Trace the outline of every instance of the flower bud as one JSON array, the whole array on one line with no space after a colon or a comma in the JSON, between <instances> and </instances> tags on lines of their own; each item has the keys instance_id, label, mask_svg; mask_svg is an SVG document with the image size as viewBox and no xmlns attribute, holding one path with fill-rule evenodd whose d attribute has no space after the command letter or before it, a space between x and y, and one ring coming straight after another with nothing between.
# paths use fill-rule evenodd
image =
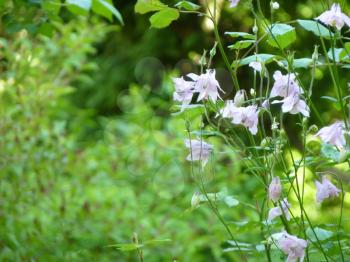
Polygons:
<instances>
[{"instance_id":1,"label":"flower bud","mask_svg":"<svg viewBox=\"0 0 350 262\"><path fill-rule=\"evenodd\" d=\"M243 106L241 105L244 103L245 99L245 91L243 90L239 90L236 94L234 98L234 105L237 107Z\"/></svg>"},{"instance_id":2,"label":"flower bud","mask_svg":"<svg viewBox=\"0 0 350 262\"><path fill-rule=\"evenodd\" d=\"M280 6L278 2L272 2L271 5L272 9L277 10L281 7Z\"/></svg>"},{"instance_id":3,"label":"flower bud","mask_svg":"<svg viewBox=\"0 0 350 262\"><path fill-rule=\"evenodd\" d=\"M254 89L250 89L250 94L251 96L255 96L256 94L255 90Z\"/></svg>"},{"instance_id":4,"label":"flower bud","mask_svg":"<svg viewBox=\"0 0 350 262\"><path fill-rule=\"evenodd\" d=\"M202 195L198 192L195 192L192 197L191 202L191 207L193 208L197 208L199 205L201 200L200 196Z\"/></svg>"},{"instance_id":5,"label":"flower bud","mask_svg":"<svg viewBox=\"0 0 350 262\"><path fill-rule=\"evenodd\" d=\"M258 30L257 23L256 25L256 20L254 21L254 25L252 29L252 30L254 34L257 34Z\"/></svg>"},{"instance_id":6,"label":"flower bud","mask_svg":"<svg viewBox=\"0 0 350 262\"><path fill-rule=\"evenodd\" d=\"M269 186L269 199L275 202L277 202L281 196L282 188L281 184L280 179L279 177L274 177L271 182Z\"/></svg>"}]
</instances>

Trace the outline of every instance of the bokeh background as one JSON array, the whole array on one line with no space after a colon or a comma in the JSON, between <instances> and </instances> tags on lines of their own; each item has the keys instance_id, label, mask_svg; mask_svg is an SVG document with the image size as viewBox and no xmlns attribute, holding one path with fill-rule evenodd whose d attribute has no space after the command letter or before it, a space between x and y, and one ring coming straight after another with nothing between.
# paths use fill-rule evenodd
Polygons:
<instances>
[{"instance_id":1,"label":"bokeh background","mask_svg":"<svg viewBox=\"0 0 350 262\"><path fill-rule=\"evenodd\" d=\"M113 1L124 18L125 25L92 13L76 14L63 5L58 14L41 7L43 1L11 1L0 3L0 115L0 261L138 261L137 251L125 252L109 246L118 243L131 243L135 231L140 241L155 240L172 240L146 245L143 250L145 261L238 261L235 252L223 252L228 238L225 230L207 206L190 211L190 200L197 187L190 174L190 165L185 159L187 152L182 141L188 136L183 115L174 116L172 77L199 71L198 62L204 49L210 50L214 43L213 29L207 20L192 14L182 14L180 19L164 30L150 28L149 15L134 14L135 1ZM232 208L218 205L240 241L258 245L261 241L258 226L253 222L259 220L254 208L255 200L265 192L253 176L242 171L241 161L218 137L211 140L218 150L211 162L206 181L209 192L226 191L238 198L241 204ZM246 0L242 0L238 8L230 9L227 1L218 1L220 8L219 32L232 31L251 32L254 21ZM308 0L280 0L280 9L275 15L275 20L313 19L327 8L326 1ZM307 178L306 204L314 223L326 225L337 222L335 213L339 212L339 199L320 206L314 204L314 178L311 173ZM325 123L329 123L339 116L336 109L320 96L334 95L328 72L317 68L314 95L314 101ZM317 38L305 30L297 30L298 41L292 45L296 58L311 57ZM233 97L232 83L221 58L218 54L213 61L220 83L226 92L225 98ZM238 72L239 82L247 91L251 88L252 71L242 67ZM300 138L293 135L298 130L292 115L287 128L297 155ZM350 228L350 198L345 201L344 226ZM310 72L301 69L300 76L305 84L310 80ZM270 14L269 0L261 1L268 18ZM257 252L251 255L252 261L261 261L261 253ZM349 69L344 69L343 87L350 76ZM232 39L223 35L224 46L232 44ZM194 127L199 126L199 119L189 116ZM349 184L349 174L342 172L344 184ZM261 48L267 53L272 47L263 44ZM317 119L311 117L312 124L320 125ZM345 1L341 1L346 8L349 15L350 10ZM270 72L278 66L271 63ZM234 58L234 53L229 51L230 60ZM275 262L284 258L276 255ZM170 5L177 1L163 1Z\"/></svg>"}]
</instances>

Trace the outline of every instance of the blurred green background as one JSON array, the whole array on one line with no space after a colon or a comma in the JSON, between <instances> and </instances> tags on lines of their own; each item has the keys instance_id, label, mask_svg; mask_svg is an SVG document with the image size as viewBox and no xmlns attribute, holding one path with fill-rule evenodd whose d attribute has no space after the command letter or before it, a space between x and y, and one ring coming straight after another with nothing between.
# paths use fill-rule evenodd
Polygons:
<instances>
[{"instance_id":1,"label":"blurred green background","mask_svg":"<svg viewBox=\"0 0 350 262\"><path fill-rule=\"evenodd\" d=\"M182 141L187 138L186 123L182 116L172 116L172 77L199 71L198 62L204 49L211 49L214 42L213 30L204 18L186 14L168 28L161 30L150 28L147 15L135 15L134 10L135 1L114 1L125 22L124 27L115 19L91 13L70 12L69 6L64 6L57 12L44 6L46 1L19 1L11 0L0 3L1 24L0 29L0 116L0 261L138 261L137 252L124 252L109 246L118 243L131 243L135 231L140 241L172 239L161 243L147 245L143 250L145 261L238 261L234 252L223 252L228 238L225 230L211 211L205 206L190 212L190 200L197 187L190 174L190 166L185 158L188 153ZM242 203L232 208L218 205L240 241L258 245L263 240L259 234L259 227L253 221L260 221L254 209L257 198L264 194L264 190L252 176L243 172L236 155L218 138L211 138L217 153L211 162L206 181L209 192L227 191ZM238 9L228 9L228 1L218 1L221 6L219 32L232 31L250 32L254 22L246 1L242 0ZM320 14L325 8L323 1L281 1L281 8L276 14L275 20L286 21L297 18L310 19ZM332 105L319 98L333 93L327 71L317 70L314 96L314 100L322 115L323 120L328 123L338 116ZM293 46L295 57L311 57L317 39L305 31L298 31L298 40ZM339 201L335 200L317 208L310 216L316 224L336 223L330 214L338 211ZM233 97L232 84L220 56L215 56L213 63L218 72L218 78L226 93L226 98ZM250 90L252 74L243 68L239 70L240 85ZM314 178L311 174L308 178L307 205L314 207ZM350 229L350 201L347 197L345 204L344 224ZM251 261L262 261L262 252L251 253ZM311 74L301 70L300 77L307 84ZM269 1L262 1L263 8L269 17ZM192 118L192 126L198 129L199 119ZM291 120L288 129L291 133L297 128ZM283 257L277 252L273 261L283 261ZM225 46L233 41L224 35ZM299 138L291 136L297 149ZM312 123L320 125L313 117ZM250 221L244 224L232 222ZM267 51L272 47L262 46ZM166 1L171 5L177 1ZM271 71L278 67L271 65Z\"/></svg>"}]
</instances>

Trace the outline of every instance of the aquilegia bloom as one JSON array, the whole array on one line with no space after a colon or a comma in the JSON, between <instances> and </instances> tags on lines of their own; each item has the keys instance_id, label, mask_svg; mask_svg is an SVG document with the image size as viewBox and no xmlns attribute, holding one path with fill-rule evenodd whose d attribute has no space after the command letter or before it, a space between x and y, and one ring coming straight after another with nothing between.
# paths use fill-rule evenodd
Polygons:
<instances>
[{"instance_id":1,"label":"aquilegia bloom","mask_svg":"<svg viewBox=\"0 0 350 262\"><path fill-rule=\"evenodd\" d=\"M341 121L336 121L336 122L329 126L324 127L320 129L316 136L319 136L323 142L333 145L339 148L344 148L346 144L346 141L344 135L344 125Z\"/></svg>"},{"instance_id":2,"label":"aquilegia bloom","mask_svg":"<svg viewBox=\"0 0 350 262\"><path fill-rule=\"evenodd\" d=\"M282 232L278 237L277 241L277 245L279 249L280 249L287 255L288 255L286 262L295 262L299 260L301 262L305 261L304 260L305 254L305 250L307 246L307 241L303 239L301 239L295 236L291 235L286 232Z\"/></svg>"},{"instance_id":3,"label":"aquilegia bloom","mask_svg":"<svg viewBox=\"0 0 350 262\"><path fill-rule=\"evenodd\" d=\"M201 161L204 166L207 162L209 157L213 149L213 146L201 140L197 139L186 139L185 142L185 146L190 149L190 154L185 158L189 161Z\"/></svg>"},{"instance_id":4,"label":"aquilegia bloom","mask_svg":"<svg viewBox=\"0 0 350 262\"><path fill-rule=\"evenodd\" d=\"M326 176L323 176L322 178L322 182L317 181L315 182L317 190L316 197L317 202L320 203L325 199L327 198L334 197L338 197L340 190L328 180Z\"/></svg>"},{"instance_id":5,"label":"aquilegia bloom","mask_svg":"<svg viewBox=\"0 0 350 262\"><path fill-rule=\"evenodd\" d=\"M232 8L237 6L240 0L230 0L231 4L230 3L230 7L232 7Z\"/></svg>"},{"instance_id":6,"label":"aquilegia bloom","mask_svg":"<svg viewBox=\"0 0 350 262\"><path fill-rule=\"evenodd\" d=\"M199 95L197 101L201 101L201 100L210 98L213 102L216 102L218 98L220 98L218 89L222 91L219 84L215 77L216 73L214 69L208 69L205 74L197 75L193 73L186 75L194 81L194 85L195 91L199 93Z\"/></svg>"},{"instance_id":7,"label":"aquilegia bloom","mask_svg":"<svg viewBox=\"0 0 350 262\"><path fill-rule=\"evenodd\" d=\"M269 186L269 199L275 201L273 202L277 202L279 199L281 195L282 188L281 184L280 179L279 177L274 177L271 182Z\"/></svg>"},{"instance_id":8,"label":"aquilegia bloom","mask_svg":"<svg viewBox=\"0 0 350 262\"><path fill-rule=\"evenodd\" d=\"M175 87L175 90L173 95L173 99L176 101L182 102L182 110L188 105L190 104L193 96L194 90L194 84L193 82L184 80L182 76L181 78L173 78L173 82Z\"/></svg>"},{"instance_id":9,"label":"aquilegia bloom","mask_svg":"<svg viewBox=\"0 0 350 262\"><path fill-rule=\"evenodd\" d=\"M286 98L281 101L282 102L283 102L282 108L282 112L286 113L287 112L291 113L292 114L296 114L300 113L304 115L305 117L309 117L310 113L309 112L310 110L308 106L305 101L300 98L298 94L294 94L294 95L287 96ZM279 101L275 101L275 103L277 102Z\"/></svg>"},{"instance_id":10,"label":"aquilegia bloom","mask_svg":"<svg viewBox=\"0 0 350 262\"><path fill-rule=\"evenodd\" d=\"M342 13L340 5L338 3L334 3L331 8L331 9L326 11L323 13L318 17L316 19L321 21L322 22L327 25L336 27L339 30L341 30L345 23L349 28L350 26L350 18L343 13Z\"/></svg>"},{"instance_id":11,"label":"aquilegia bloom","mask_svg":"<svg viewBox=\"0 0 350 262\"><path fill-rule=\"evenodd\" d=\"M298 84L296 80L296 76L294 73L290 73L286 75L283 75L280 71L276 71L273 76L273 77L275 81L270 94L270 97L274 97L278 96L282 97L286 97L293 94L301 94L304 92L303 91Z\"/></svg>"},{"instance_id":12,"label":"aquilegia bloom","mask_svg":"<svg viewBox=\"0 0 350 262\"><path fill-rule=\"evenodd\" d=\"M281 202L282 210L280 206L276 206L276 207L270 209L268 215L268 221L272 221L275 218L284 214L287 220L289 221L290 219L289 209L291 206L287 199L288 198L284 198Z\"/></svg>"}]
</instances>

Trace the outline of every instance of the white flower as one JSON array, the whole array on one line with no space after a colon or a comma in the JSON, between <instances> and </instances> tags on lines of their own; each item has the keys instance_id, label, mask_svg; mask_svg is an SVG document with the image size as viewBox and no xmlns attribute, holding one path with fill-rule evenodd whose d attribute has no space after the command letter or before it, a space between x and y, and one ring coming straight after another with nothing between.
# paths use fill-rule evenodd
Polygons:
<instances>
[{"instance_id":1,"label":"white flower","mask_svg":"<svg viewBox=\"0 0 350 262\"><path fill-rule=\"evenodd\" d=\"M194 83L195 91L200 93L199 94L197 101L201 101L201 100L210 98L213 102L216 102L218 98L220 98L218 90L224 91L220 88L219 82L215 79L215 75L216 73L214 69L209 69L211 70L207 70L205 74L197 75L193 73L186 75L190 78L196 83Z\"/></svg>"},{"instance_id":2,"label":"white flower","mask_svg":"<svg viewBox=\"0 0 350 262\"><path fill-rule=\"evenodd\" d=\"M249 63L249 67L253 68L255 71L260 72L262 71L262 63L257 61L254 61Z\"/></svg>"},{"instance_id":3,"label":"white flower","mask_svg":"<svg viewBox=\"0 0 350 262\"><path fill-rule=\"evenodd\" d=\"M292 114L296 114L300 113L304 115L305 117L309 117L310 115L310 110L308 106L305 101L300 98L298 94L293 94L295 95L291 95L282 100L283 103L282 108L282 112L286 113L288 112Z\"/></svg>"},{"instance_id":4,"label":"white flower","mask_svg":"<svg viewBox=\"0 0 350 262\"><path fill-rule=\"evenodd\" d=\"M276 238L278 248L282 250L286 255L288 255L286 262L294 262L298 261L303 262L304 260L305 254L305 250L307 246L307 241L303 239L301 239L295 236L291 235L286 232L280 232L282 233L275 234L274 238Z\"/></svg>"},{"instance_id":5,"label":"white flower","mask_svg":"<svg viewBox=\"0 0 350 262\"><path fill-rule=\"evenodd\" d=\"M326 11L316 18L325 24L331 26L335 26L338 30L342 30L341 29L344 25L345 24L350 27L350 18L343 13L342 13L340 5L338 3L334 3L331 8L331 9Z\"/></svg>"},{"instance_id":6,"label":"white flower","mask_svg":"<svg viewBox=\"0 0 350 262\"><path fill-rule=\"evenodd\" d=\"M197 139L186 139L185 142L185 146L190 149L190 154L185 158L189 161L201 161L203 165L204 166L207 162L210 155L213 149L213 146L201 140Z\"/></svg>"},{"instance_id":7,"label":"white flower","mask_svg":"<svg viewBox=\"0 0 350 262\"><path fill-rule=\"evenodd\" d=\"M269 212L268 217L268 221L272 221L275 218L284 214L287 220L289 221L290 219L289 209L291 206L288 201L287 198L284 198L281 202L282 210L280 206L276 206L276 207L270 209Z\"/></svg>"},{"instance_id":8,"label":"white flower","mask_svg":"<svg viewBox=\"0 0 350 262\"><path fill-rule=\"evenodd\" d=\"M322 182L320 183L319 181L315 181L316 187L317 188L316 199L318 203L321 203L324 199L332 197L338 197L340 190L328 180L326 176L323 176L322 178Z\"/></svg>"},{"instance_id":9,"label":"white flower","mask_svg":"<svg viewBox=\"0 0 350 262\"><path fill-rule=\"evenodd\" d=\"M277 10L281 7L280 6L278 2L273 2L271 5L272 9Z\"/></svg>"},{"instance_id":10,"label":"white flower","mask_svg":"<svg viewBox=\"0 0 350 262\"><path fill-rule=\"evenodd\" d=\"M281 195L282 188L281 184L280 179L279 177L274 177L271 182L269 186L269 199L275 201L273 202L277 202L279 199Z\"/></svg>"},{"instance_id":11,"label":"white flower","mask_svg":"<svg viewBox=\"0 0 350 262\"><path fill-rule=\"evenodd\" d=\"M231 4L230 3L230 7L232 7L232 8L237 6L240 0L230 0Z\"/></svg>"},{"instance_id":12,"label":"white flower","mask_svg":"<svg viewBox=\"0 0 350 262\"><path fill-rule=\"evenodd\" d=\"M181 78L173 78L173 82L175 87L175 90L173 95L173 99L176 101L182 102L182 110L188 105L190 104L193 96L194 90L194 84L193 82L184 80L182 76Z\"/></svg>"},{"instance_id":13,"label":"white flower","mask_svg":"<svg viewBox=\"0 0 350 262\"><path fill-rule=\"evenodd\" d=\"M304 92L303 91L300 87L296 81L296 76L294 73L290 73L286 75L283 75L280 71L276 71L273 76L273 77L275 81L270 94L270 97L274 97L278 96L285 97L289 96L289 95L297 93L297 94L301 94Z\"/></svg>"},{"instance_id":14,"label":"white flower","mask_svg":"<svg viewBox=\"0 0 350 262\"><path fill-rule=\"evenodd\" d=\"M346 143L346 142L344 134L344 125L341 121L336 121L336 122L329 126L323 127L321 130L320 128L319 132L315 135L320 137L321 138L323 142L333 145L341 149L345 147Z\"/></svg>"}]
</instances>

